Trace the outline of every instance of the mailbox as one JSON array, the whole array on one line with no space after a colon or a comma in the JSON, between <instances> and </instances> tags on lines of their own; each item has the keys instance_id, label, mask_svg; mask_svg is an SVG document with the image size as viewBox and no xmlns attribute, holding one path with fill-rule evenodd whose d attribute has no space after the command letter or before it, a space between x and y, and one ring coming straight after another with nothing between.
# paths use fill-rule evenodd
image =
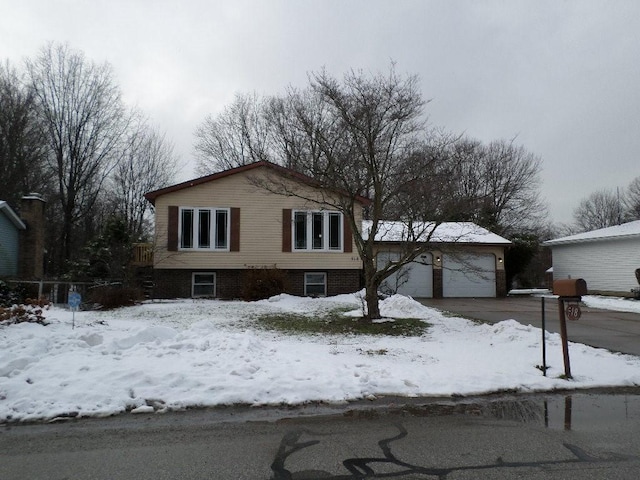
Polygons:
<instances>
[{"instance_id":1,"label":"mailbox","mask_svg":"<svg viewBox=\"0 0 640 480\"><path fill-rule=\"evenodd\" d=\"M587 287L585 279L561 279L553 281L553 294L562 297L580 297L587 294Z\"/></svg>"}]
</instances>

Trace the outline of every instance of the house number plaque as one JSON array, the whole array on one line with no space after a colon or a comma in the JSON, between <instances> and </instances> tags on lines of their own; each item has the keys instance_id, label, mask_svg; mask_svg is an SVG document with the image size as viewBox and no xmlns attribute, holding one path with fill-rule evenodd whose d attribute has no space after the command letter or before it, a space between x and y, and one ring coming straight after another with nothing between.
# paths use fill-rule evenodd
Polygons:
<instances>
[{"instance_id":1,"label":"house number plaque","mask_svg":"<svg viewBox=\"0 0 640 480\"><path fill-rule=\"evenodd\" d=\"M581 311L580 307L577 303L575 304L568 304L565 311L567 319L575 321L579 319L581 316Z\"/></svg>"}]
</instances>

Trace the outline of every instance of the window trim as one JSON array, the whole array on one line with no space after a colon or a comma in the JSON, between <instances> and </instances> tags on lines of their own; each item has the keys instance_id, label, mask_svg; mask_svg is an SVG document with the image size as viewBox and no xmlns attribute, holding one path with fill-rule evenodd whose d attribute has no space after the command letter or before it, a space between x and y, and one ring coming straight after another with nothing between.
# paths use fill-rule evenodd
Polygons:
<instances>
[{"instance_id":1,"label":"window trim","mask_svg":"<svg viewBox=\"0 0 640 480\"><path fill-rule=\"evenodd\" d=\"M208 298L217 296L217 277L216 272L192 272L191 289L191 298ZM213 291L212 295L207 294L203 295L195 295L195 285L213 285ZM196 284L195 280L197 275L213 275L213 283L200 283Z\"/></svg>"},{"instance_id":2,"label":"window trim","mask_svg":"<svg viewBox=\"0 0 640 480\"><path fill-rule=\"evenodd\" d=\"M344 216L342 212L331 210L292 210L291 216L292 220L291 225L291 252L324 252L343 253L345 240ZM296 235L298 225L296 221L296 216L300 214L305 214L305 247L299 249ZM321 236L322 240L322 244L321 248L314 248L314 220L318 214L322 214L322 231ZM339 248L331 248L331 220L332 216L337 216L338 220L336 225L339 230L338 238Z\"/></svg>"},{"instance_id":3,"label":"window trim","mask_svg":"<svg viewBox=\"0 0 640 480\"><path fill-rule=\"evenodd\" d=\"M231 244L231 208L225 207L202 207L180 206L178 210L178 251L185 251L229 252ZM192 211L192 217L191 238L193 247L183 247L183 212ZM200 247L199 243L201 232L199 231L201 212L209 212L208 216L209 220L209 245L205 247ZM226 225L225 226L225 247L217 247L218 241L218 213L225 212Z\"/></svg>"},{"instance_id":4,"label":"window trim","mask_svg":"<svg viewBox=\"0 0 640 480\"><path fill-rule=\"evenodd\" d=\"M304 296L316 296L327 297L327 272L315 271L304 271ZM308 283L308 275L323 275L323 282L322 284L324 288L324 293L320 294L321 295L315 294L309 294L307 291L308 285L312 285L317 286L321 283Z\"/></svg>"}]
</instances>

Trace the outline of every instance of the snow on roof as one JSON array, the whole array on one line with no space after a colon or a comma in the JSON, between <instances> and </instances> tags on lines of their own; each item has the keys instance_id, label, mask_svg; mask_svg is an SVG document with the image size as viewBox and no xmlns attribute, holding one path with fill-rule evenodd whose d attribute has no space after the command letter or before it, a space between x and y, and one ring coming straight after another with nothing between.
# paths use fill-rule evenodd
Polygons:
<instances>
[{"instance_id":1,"label":"snow on roof","mask_svg":"<svg viewBox=\"0 0 640 480\"><path fill-rule=\"evenodd\" d=\"M0 211L4 211L5 215L7 216L18 229L22 230L26 229L26 226L16 213L10 206L6 201L0 200Z\"/></svg>"},{"instance_id":2,"label":"snow on roof","mask_svg":"<svg viewBox=\"0 0 640 480\"><path fill-rule=\"evenodd\" d=\"M422 222L414 223L410 232L406 222L396 221L383 221L379 223L375 241L380 242L423 241L428 241L436 243L469 243L498 244L509 245L510 241L472 222L446 222L438 224L434 222ZM373 223L369 220L364 220L362 224L362 232L363 238L367 239Z\"/></svg>"},{"instance_id":3,"label":"snow on roof","mask_svg":"<svg viewBox=\"0 0 640 480\"><path fill-rule=\"evenodd\" d=\"M544 242L544 245L550 246L567 244L616 239L634 237L640 237L640 220L610 227L599 229L551 240Z\"/></svg>"}]
</instances>

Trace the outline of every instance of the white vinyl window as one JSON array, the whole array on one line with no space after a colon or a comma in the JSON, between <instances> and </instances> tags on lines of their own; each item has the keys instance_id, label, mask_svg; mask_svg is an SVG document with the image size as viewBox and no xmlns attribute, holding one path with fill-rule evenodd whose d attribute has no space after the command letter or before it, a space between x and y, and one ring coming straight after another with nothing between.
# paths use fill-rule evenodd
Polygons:
<instances>
[{"instance_id":1,"label":"white vinyl window","mask_svg":"<svg viewBox=\"0 0 640 480\"><path fill-rule=\"evenodd\" d=\"M343 247L343 227L342 214L338 212L326 211L293 211L293 217L292 234L294 251L342 251Z\"/></svg>"},{"instance_id":2,"label":"white vinyl window","mask_svg":"<svg viewBox=\"0 0 640 480\"><path fill-rule=\"evenodd\" d=\"M326 272L305 272L304 279L304 288L305 296L326 296Z\"/></svg>"},{"instance_id":3,"label":"white vinyl window","mask_svg":"<svg viewBox=\"0 0 640 480\"><path fill-rule=\"evenodd\" d=\"M228 208L213 208L181 207L179 219L180 249L185 250L197 249L202 250L218 250L229 251L229 220L230 216Z\"/></svg>"},{"instance_id":4,"label":"white vinyl window","mask_svg":"<svg viewBox=\"0 0 640 480\"><path fill-rule=\"evenodd\" d=\"M216 274L212 272L197 272L192 274L192 297L214 297L216 290Z\"/></svg>"}]
</instances>

